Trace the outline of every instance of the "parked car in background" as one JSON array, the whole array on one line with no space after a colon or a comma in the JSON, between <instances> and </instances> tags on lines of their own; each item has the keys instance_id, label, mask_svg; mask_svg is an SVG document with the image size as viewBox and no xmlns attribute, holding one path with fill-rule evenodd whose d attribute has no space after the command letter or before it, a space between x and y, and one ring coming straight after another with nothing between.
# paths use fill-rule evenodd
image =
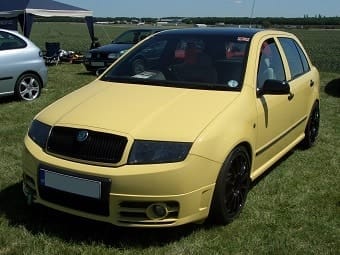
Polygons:
<instances>
[{"instance_id":1,"label":"parked car in background","mask_svg":"<svg viewBox=\"0 0 340 255\"><path fill-rule=\"evenodd\" d=\"M39 97L42 89L47 83L47 68L41 50L28 39L15 31L0 29L0 97L5 96L14 95L21 100L31 101Z\"/></svg>"},{"instance_id":2,"label":"parked car in background","mask_svg":"<svg viewBox=\"0 0 340 255\"><path fill-rule=\"evenodd\" d=\"M260 176L288 152L297 145L309 148L315 143L319 128L319 72L313 65L299 40L291 33L267 30L214 28L193 28L163 31L150 37L129 51L120 58L96 80L47 107L34 118L24 141L25 145L23 156L23 189L28 200L68 213L121 226L134 227L170 227L192 222L201 222L208 217L217 224L227 224L237 217L244 206L251 182Z\"/></svg>"},{"instance_id":3,"label":"parked car in background","mask_svg":"<svg viewBox=\"0 0 340 255\"><path fill-rule=\"evenodd\" d=\"M97 69L101 68L105 68L110 65L124 53L135 44L150 35L157 32L161 31L161 29L150 28L150 29L144 28L146 29L136 29L125 31L114 40L113 40L111 44L101 46L97 48L92 49L87 52L84 59L84 64L87 70L93 72L97 71Z\"/></svg>"}]
</instances>

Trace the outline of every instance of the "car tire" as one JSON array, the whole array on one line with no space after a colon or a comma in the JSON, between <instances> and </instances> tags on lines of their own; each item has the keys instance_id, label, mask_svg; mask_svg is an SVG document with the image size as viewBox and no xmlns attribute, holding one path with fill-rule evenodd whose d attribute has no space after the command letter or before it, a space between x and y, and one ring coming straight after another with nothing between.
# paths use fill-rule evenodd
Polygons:
<instances>
[{"instance_id":1,"label":"car tire","mask_svg":"<svg viewBox=\"0 0 340 255\"><path fill-rule=\"evenodd\" d=\"M311 147L315 144L319 131L320 116L319 103L317 102L315 102L308 120L305 130L305 136L301 143L303 149L307 149Z\"/></svg>"},{"instance_id":2,"label":"car tire","mask_svg":"<svg viewBox=\"0 0 340 255\"><path fill-rule=\"evenodd\" d=\"M31 73L28 73L21 75L18 79L15 86L15 96L20 100L31 101L39 97L41 92L42 86L42 84L40 78L35 74Z\"/></svg>"},{"instance_id":3,"label":"car tire","mask_svg":"<svg viewBox=\"0 0 340 255\"><path fill-rule=\"evenodd\" d=\"M238 146L231 152L222 167L217 180L213 196L209 217L210 222L221 225L226 225L235 219L240 213L245 204L250 185L250 166L251 168L250 158L247 149L243 146Z\"/></svg>"}]
</instances>

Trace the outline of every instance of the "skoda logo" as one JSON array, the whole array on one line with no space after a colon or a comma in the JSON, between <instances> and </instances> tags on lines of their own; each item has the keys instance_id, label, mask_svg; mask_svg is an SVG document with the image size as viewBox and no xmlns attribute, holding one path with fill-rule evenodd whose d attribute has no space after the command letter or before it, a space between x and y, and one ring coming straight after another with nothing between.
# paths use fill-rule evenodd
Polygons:
<instances>
[{"instance_id":1,"label":"skoda logo","mask_svg":"<svg viewBox=\"0 0 340 255\"><path fill-rule=\"evenodd\" d=\"M78 142L83 142L87 139L89 134L88 131L84 130L82 130L78 132L76 139Z\"/></svg>"}]
</instances>

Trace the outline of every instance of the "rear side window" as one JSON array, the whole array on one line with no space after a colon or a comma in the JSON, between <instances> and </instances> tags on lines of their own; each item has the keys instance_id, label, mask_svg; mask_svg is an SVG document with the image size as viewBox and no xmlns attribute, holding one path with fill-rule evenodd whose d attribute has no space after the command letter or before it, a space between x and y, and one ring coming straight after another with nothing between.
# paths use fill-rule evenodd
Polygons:
<instances>
[{"instance_id":1,"label":"rear side window","mask_svg":"<svg viewBox=\"0 0 340 255\"><path fill-rule=\"evenodd\" d=\"M310 70L310 66L309 65L306 57L299 45L292 39L290 38L279 38L279 40L281 44L285 54L286 55L290 70L292 78L294 78Z\"/></svg>"},{"instance_id":2,"label":"rear side window","mask_svg":"<svg viewBox=\"0 0 340 255\"><path fill-rule=\"evenodd\" d=\"M2 31L0 31L0 50L7 50L14 49L25 48L26 47L26 43L20 38L12 34Z\"/></svg>"}]
</instances>

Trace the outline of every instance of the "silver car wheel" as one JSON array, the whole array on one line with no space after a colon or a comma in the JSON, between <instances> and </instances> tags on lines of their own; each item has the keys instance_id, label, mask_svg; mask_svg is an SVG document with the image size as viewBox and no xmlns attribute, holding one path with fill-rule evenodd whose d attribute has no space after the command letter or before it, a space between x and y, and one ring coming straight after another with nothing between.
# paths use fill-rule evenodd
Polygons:
<instances>
[{"instance_id":1,"label":"silver car wheel","mask_svg":"<svg viewBox=\"0 0 340 255\"><path fill-rule=\"evenodd\" d=\"M23 74L18 80L16 85L15 92L18 98L21 100L31 101L39 97L41 90L41 83L38 77L34 74Z\"/></svg>"}]
</instances>

